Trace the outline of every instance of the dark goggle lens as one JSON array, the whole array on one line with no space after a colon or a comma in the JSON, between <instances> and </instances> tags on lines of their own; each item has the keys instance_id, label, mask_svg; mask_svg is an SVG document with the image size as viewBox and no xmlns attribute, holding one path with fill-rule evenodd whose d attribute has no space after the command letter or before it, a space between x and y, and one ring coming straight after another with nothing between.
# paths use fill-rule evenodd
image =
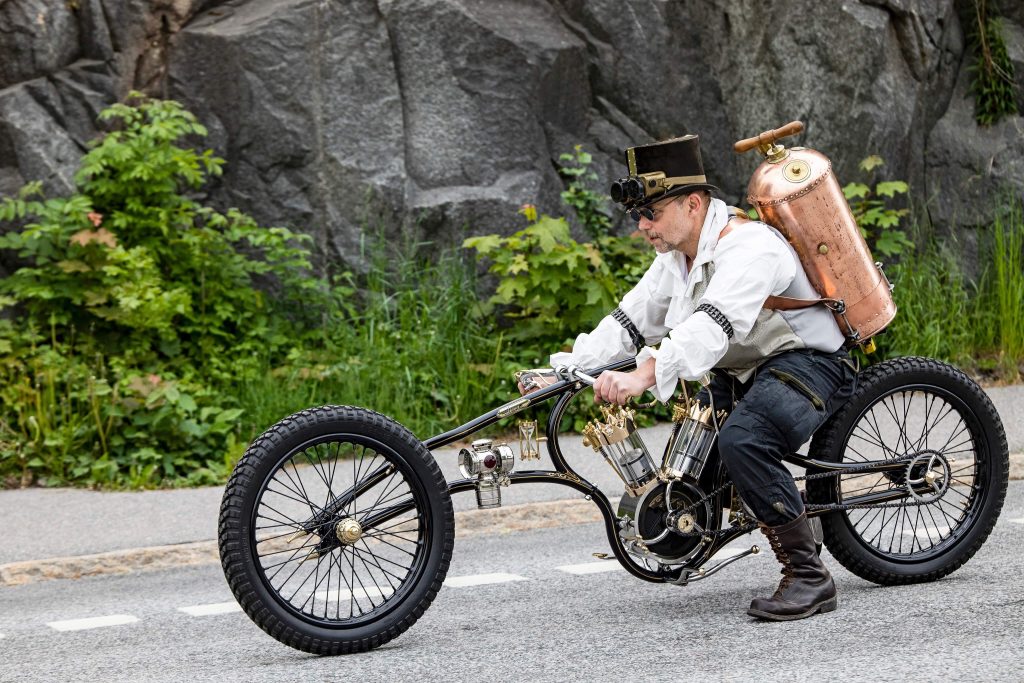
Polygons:
<instances>
[{"instance_id":1,"label":"dark goggle lens","mask_svg":"<svg viewBox=\"0 0 1024 683\"><path fill-rule=\"evenodd\" d=\"M648 207L638 208L631 209L627 212L628 216L635 222L639 223L641 217L645 218L650 221L654 220L654 212Z\"/></svg>"},{"instance_id":2,"label":"dark goggle lens","mask_svg":"<svg viewBox=\"0 0 1024 683\"><path fill-rule=\"evenodd\" d=\"M629 199L635 201L644 198L645 194L644 184L640 179L633 177L628 180L625 187Z\"/></svg>"},{"instance_id":3,"label":"dark goggle lens","mask_svg":"<svg viewBox=\"0 0 1024 683\"><path fill-rule=\"evenodd\" d=\"M623 178L612 183L610 190L610 194L613 201L617 203L625 203L628 199L628 193L626 187L627 179Z\"/></svg>"}]
</instances>

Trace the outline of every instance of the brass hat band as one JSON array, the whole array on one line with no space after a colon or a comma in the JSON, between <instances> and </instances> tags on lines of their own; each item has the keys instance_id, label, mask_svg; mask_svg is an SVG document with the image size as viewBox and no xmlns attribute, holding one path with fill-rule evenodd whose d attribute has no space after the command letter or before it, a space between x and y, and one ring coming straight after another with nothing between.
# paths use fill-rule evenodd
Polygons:
<instances>
[{"instance_id":1,"label":"brass hat band","mask_svg":"<svg viewBox=\"0 0 1024 683\"><path fill-rule=\"evenodd\" d=\"M668 189L670 186L690 184L707 184L707 180L705 175L693 175L689 176L684 176L666 177L658 183Z\"/></svg>"}]
</instances>

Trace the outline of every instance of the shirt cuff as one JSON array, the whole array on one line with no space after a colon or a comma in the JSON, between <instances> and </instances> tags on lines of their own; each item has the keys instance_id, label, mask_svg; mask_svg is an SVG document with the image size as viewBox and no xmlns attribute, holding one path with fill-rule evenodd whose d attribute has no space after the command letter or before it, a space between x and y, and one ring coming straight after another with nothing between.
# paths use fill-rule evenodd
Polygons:
<instances>
[{"instance_id":1,"label":"shirt cuff","mask_svg":"<svg viewBox=\"0 0 1024 683\"><path fill-rule=\"evenodd\" d=\"M669 401L674 393L679 379L678 375L674 375L670 370L666 370L665 363L658 363L659 350L651 347L644 347L637 356L637 366L652 358L655 360L655 375L656 383L650 390L660 402L665 403Z\"/></svg>"},{"instance_id":2,"label":"shirt cuff","mask_svg":"<svg viewBox=\"0 0 1024 683\"><path fill-rule=\"evenodd\" d=\"M572 352L558 352L550 356L551 367L576 365L581 370L594 369L616 360L624 359L631 356L632 343L626 330L610 316L606 316L591 333L580 334L575 341Z\"/></svg>"}]
</instances>

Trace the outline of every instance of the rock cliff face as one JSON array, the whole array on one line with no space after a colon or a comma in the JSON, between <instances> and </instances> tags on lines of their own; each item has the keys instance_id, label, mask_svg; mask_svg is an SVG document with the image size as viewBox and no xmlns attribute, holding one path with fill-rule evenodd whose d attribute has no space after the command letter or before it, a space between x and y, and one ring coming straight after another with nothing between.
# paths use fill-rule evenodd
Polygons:
<instances>
[{"instance_id":1,"label":"rock cliff face","mask_svg":"<svg viewBox=\"0 0 1024 683\"><path fill-rule=\"evenodd\" d=\"M890 177L908 179L940 228L975 226L990 220L998 192L1024 193L1024 117L1013 117L987 129L975 125L965 33L975 7L971 0L871 0L760 2L749 0L364 0L0 0L0 193L11 193L27 180L42 179L51 191L69 190L76 161L97 129L96 114L133 88L181 100L212 132L206 143L229 161L224 177L209 189L213 202L241 207L265 223L283 223L313 234L324 255L356 263L361 233L402 224L416 226L423 237L453 242L467 232L509 230L517 206L531 201L547 212L561 212L556 158L579 142L593 152L602 185L622 172L623 147L690 132L700 133L707 172L733 202L739 201L758 159L733 155L732 141L798 118L809 124L799 142L832 156L840 181L857 177L856 163L869 153L884 156ZM1024 112L1024 6L1015 0L991 1L1004 17L1004 34L1016 73L1018 103Z\"/></svg>"}]
</instances>

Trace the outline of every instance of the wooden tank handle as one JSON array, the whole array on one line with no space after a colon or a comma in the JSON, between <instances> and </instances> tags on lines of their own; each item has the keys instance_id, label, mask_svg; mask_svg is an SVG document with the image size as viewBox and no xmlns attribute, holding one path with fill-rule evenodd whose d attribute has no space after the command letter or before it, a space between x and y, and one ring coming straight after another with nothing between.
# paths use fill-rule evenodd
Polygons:
<instances>
[{"instance_id":1,"label":"wooden tank handle","mask_svg":"<svg viewBox=\"0 0 1024 683\"><path fill-rule=\"evenodd\" d=\"M799 121L793 121L779 128L760 133L758 136L738 141L734 145L734 149L736 153L743 153L763 145L770 145L775 143L779 139L798 134L804 130L804 124Z\"/></svg>"}]
</instances>

